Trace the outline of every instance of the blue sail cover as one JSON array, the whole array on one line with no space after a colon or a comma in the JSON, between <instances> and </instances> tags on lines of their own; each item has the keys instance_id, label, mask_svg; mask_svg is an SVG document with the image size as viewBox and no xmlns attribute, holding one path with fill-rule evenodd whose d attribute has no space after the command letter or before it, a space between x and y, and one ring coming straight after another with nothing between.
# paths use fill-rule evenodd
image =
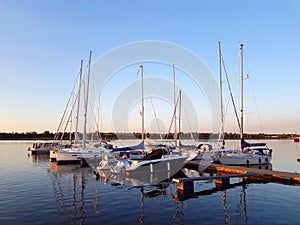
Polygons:
<instances>
[{"instance_id":1,"label":"blue sail cover","mask_svg":"<svg viewBox=\"0 0 300 225\"><path fill-rule=\"evenodd\" d=\"M247 147L255 147L262 146L266 146L266 143L250 143L246 142L243 138L241 141L242 150L243 149Z\"/></svg>"},{"instance_id":2,"label":"blue sail cover","mask_svg":"<svg viewBox=\"0 0 300 225\"><path fill-rule=\"evenodd\" d=\"M124 147L119 148L115 148L114 147L113 152L117 151L122 152L134 150L144 149L144 141L141 142L141 143L137 145Z\"/></svg>"}]
</instances>

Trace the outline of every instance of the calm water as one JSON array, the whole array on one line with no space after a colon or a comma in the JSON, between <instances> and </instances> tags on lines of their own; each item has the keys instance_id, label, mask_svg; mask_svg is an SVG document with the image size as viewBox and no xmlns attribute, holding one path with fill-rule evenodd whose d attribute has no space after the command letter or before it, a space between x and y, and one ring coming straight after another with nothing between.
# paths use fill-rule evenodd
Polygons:
<instances>
[{"instance_id":1,"label":"calm water","mask_svg":"<svg viewBox=\"0 0 300 225\"><path fill-rule=\"evenodd\" d=\"M176 190L176 185L172 183L163 183L160 189L152 187L139 188L135 187L127 180L120 181L121 185L114 181L102 179L96 180L91 168L81 168L75 165L59 166L49 162L48 156L35 158L28 154L27 149L32 142L1 141L0 146L1 157L0 162L0 224L126 224L300 224L300 187L272 183L239 185L233 188L222 191L214 191L214 183L203 183L203 189L205 194L177 202L179 195ZM267 141L268 145L274 149L272 163L273 170L300 172L300 166L295 159L300 156L300 144L292 141L279 141Z\"/></svg>"}]
</instances>

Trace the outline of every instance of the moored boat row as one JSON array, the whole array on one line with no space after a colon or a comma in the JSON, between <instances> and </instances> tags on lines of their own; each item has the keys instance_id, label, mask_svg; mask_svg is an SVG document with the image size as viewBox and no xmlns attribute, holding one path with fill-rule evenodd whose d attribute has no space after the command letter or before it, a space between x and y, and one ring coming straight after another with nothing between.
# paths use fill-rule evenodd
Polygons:
<instances>
[{"instance_id":1,"label":"moored boat row","mask_svg":"<svg viewBox=\"0 0 300 225\"><path fill-rule=\"evenodd\" d=\"M141 74L142 94L142 105L141 109L142 123L142 145L126 147L115 149L110 145L105 146L102 142L100 144L87 139L86 131L89 84L91 61L91 51L90 53L87 78L87 82L84 82L85 97L84 100L84 124L83 139L81 143L76 139L78 130L77 129L78 125L80 93L81 85L82 61L80 71L80 81L77 99L77 107L75 141L67 149L60 146L51 146L56 149L49 150L50 154L50 160L55 161L59 164L66 163L78 163L86 162L90 165L106 168L109 168L115 172L123 170L130 171L149 171L165 169L178 168L172 164L178 165L182 168L185 162L190 160L219 161L219 163L227 165L257 165L270 163L272 155L272 150L265 145L254 143L248 143L244 141L243 134L243 85L242 80L244 79L243 74L243 44L240 45L241 65L241 112L239 125L241 136L241 146L239 150L233 149L228 149L223 146L221 148L213 149L208 145L199 147L188 153L184 153L180 147L176 145L171 147L167 145L153 146L149 152L145 151L144 140L144 115L143 76L143 66L138 67ZM168 149L169 152L160 154L157 158L151 158L150 155L155 154L160 149ZM176 104L181 101L175 99L175 88L174 91L174 115L176 125ZM174 82L176 77L173 64ZM224 112L221 112L223 122ZM126 154L126 159L120 157ZM175 125L175 133L177 133ZM108 161L113 158L115 160ZM220 82L222 84L222 77ZM141 153L136 155L134 153ZM147 153L146 156L142 154ZM179 96L181 97L181 91ZM177 120L180 122L180 118Z\"/></svg>"}]
</instances>

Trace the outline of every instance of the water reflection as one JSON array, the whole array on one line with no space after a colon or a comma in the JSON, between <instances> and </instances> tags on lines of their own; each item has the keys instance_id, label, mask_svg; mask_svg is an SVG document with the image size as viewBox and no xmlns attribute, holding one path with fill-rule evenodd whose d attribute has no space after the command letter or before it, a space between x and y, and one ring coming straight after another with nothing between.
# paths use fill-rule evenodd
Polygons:
<instances>
[{"instance_id":1,"label":"water reflection","mask_svg":"<svg viewBox=\"0 0 300 225\"><path fill-rule=\"evenodd\" d=\"M184 176L184 174L180 171L173 176L170 176L170 172L168 171L162 171L150 173L151 172L128 173L117 173L119 174L114 173L109 170L99 170L99 176L101 180L103 183L107 183L109 181L116 184L122 185L126 185L134 187L138 187L151 186L159 185L165 183L170 183L172 180L172 178L177 177Z\"/></svg>"},{"instance_id":2,"label":"water reflection","mask_svg":"<svg viewBox=\"0 0 300 225\"><path fill-rule=\"evenodd\" d=\"M245 224L249 223L248 222L247 208L246 199L246 187L248 187L244 184L242 184L241 187L240 201L239 202L238 209L242 211L242 212L239 211L240 214L243 218L244 225ZM231 219L234 217L230 216L230 215L227 202L227 191L226 189L220 192L221 201L223 209L224 217L224 224L227 225L232 224L232 223Z\"/></svg>"},{"instance_id":3,"label":"water reflection","mask_svg":"<svg viewBox=\"0 0 300 225\"><path fill-rule=\"evenodd\" d=\"M120 174L115 174L109 171L99 171L100 179L104 184L110 184L114 186L119 185L126 185L130 187L140 188L141 195L140 200L141 210L141 214L138 218L138 224L144 224L144 215L146 204L145 198L159 198L165 195L169 191L171 192L170 197L174 203L174 211L173 218L176 224L184 224L184 205L186 201L192 198L198 198L202 196L209 196L218 193L220 194L221 204L223 208L224 224L232 224L231 218L236 218L236 211L245 225L248 224L248 218L246 198L246 194L247 186L252 183L264 183L264 181L258 181L250 177L236 177L228 178L228 181L221 179L217 175L203 171L191 170L185 168L173 177L169 177L167 173L144 173L128 174L124 173ZM177 189L174 183L172 183L172 178L194 178L196 177L209 178L198 183L197 188L193 182L193 191L189 191ZM231 189L235 189L240 192L237 205L233 205L231 196L228 206L228 199L227 192ZM271 163L270 165L264 165L262 169L272 169Z\"/></svg>"},{"instance_id":4,"label":"water reflection","mask_svg":"<svg viewBox=\"0 0 300 225\"><path fill-rule=\"evenodd\" d=\"M29 159L31 157L33 162L49 162L49 155L34 155L28 154Z\"/></svg>"},{"instance_id":5,"label":"water reflection","mask_svg":"<svg viewBox=\"0 0 300 225\"><path fill-rule=\"evenodd\" d=\"M184 172L188 178L206 178L212 178L208 180L204 180L200 182L201 189L199 189L199 184L193 187L193 192L191 189L183 190L177 189L177 196L173 196L173 200L180 201L184 202L185 201L192 198L198 198L204 196L211 195L216 193L220 193L221 202L223 209L224 219L223 223L227 225L233 223L232 218L237 218L236 211L240 215L244 224L248 224L248 219L246 191L248 186L253 183L266 183L273 182L272 180L264 179L261 180L256 177L237 177L229 178L230 180L226 181L227 178L223 180L219 179L217 175L193 170L189 170L185 169ZM235 189L241 193L239 195L240 199L237 207L232 203L232 195L229 203L227 193L229 189ZM260 169L268 169L273 168L271 164L265 167ZM237 208L238 210L234 210Z\"/></svg>"},{"instance_id":6,"label":"water reflection","mask_svg":"<svg viewBox=\"0 0 300 225\"><path fill-rule=\"evenodd\" d=\"M174 204L175 211L173 217L174 221L175 220L174 224L179 225L183 225L184 223L185 207L185 206L184 202L179 202L175 201Z\"/></svg>"},{"instance_id":7,"label":"water reflection","mask_svg":"<svg viewBox=\"0 0 300 225\"><path fill-rule=\"evenodd\" d=\"M226 200L227 200L226 195L226 190L220 192L222 203L222 205L224 213L224 223L225 225L230 224L230 217L228 215L227 203Z\"/></svg>"},{"instance_id":8,"label":"water reflection","mask_svg":"<svg viewBox=\"0 0 300 225\"><path fill-rule=\"evenodd\" d=\"M94 183L94 200L85 199L87 181L86 176L91 174L91 170L88 168L81 168L80 165L58 165L54 162L50 162L50 165L48 171L50 175L53 189L56 201L59 207L59 212L64 215L64 220L65 224L84 224L84 221L86 213L86 204L92 202L95 215L99 215L100 213L98 206L98 196L97 183L95 179L93 179Z\"/></svg>"},{"instance_id":9,"label":"water reflection","mask_svg":"<svg viewBox=\"0 0 300 225\"><path fill-rule=\"evenodd\" d=\"M161 185L157 186L153 186L150 190L145 189L144 187L140 187L141 196L140 196L141 214L138 219L138 224L144 224L145 204L145 198L153 198L158 197L158 198L162 197L162 196L167 194L167 189L166 191L167 186L165 185Z\"/></svg>"},{"instance_id":10,"label":"water reflection","mask_svg":"<svg viewBox=\"0 0 300 225\"><path fill-rule=\"evenodd\" d=\"M244 184L242 184L242 185L241 201L240 202L243 208L244 218L243 216L244 220L244 223L247 224L248 220L247 211L246 196L246 187L248 187Z\"/></svg>"},{"instance_id":11,"label":"water reflection","mask_svg":"<svg viewBox=\"0 0 300 225\"><path fill-rule=\"evenodd\" d=\"M170 178L169 172L162 172L164 171L149 173L121 173L117 174L113 173L109 170L99 170L99 180L105 184L109 184L115 186L123 185L130 188L134 188L140 190L140 196L139 201L141 209L140 214L137 218L138 224L149 223L145 221L145 214L147 206L147 199L157 198L160 200L165 197L172 199L176 194L176 189L175 185L171 180L176 177L181 177L185 176L183 172L180 171ZM184 224L184 202L174 201L174 215L173 213L174 224ZM153 219L158 219L157 214L156 216L157 218L153 217Z\"/></svg>"},{"instance_id":12,"label":"water reflection","mask_svg":"<svg viewBox=\"0 0 300 225\"><path fill-rule=\"evenodd\" d=\"M117 204L113 207L128 208L128 201L133 204L139 202L138 206L132 209L131 214L128 220L134 219L135 223L142 224L148 223L151 219L155 220L154 224L159 220L161 215L156 211L154 215L149 217L149 212L154 209L159 210L159 207L155 207L156 202L160 203L164 201L161 205L168 205L170 200L173 203L171 211L174 224L184 224L185 208L187 200L215 194L219 194L221 200L218 204L223 206L223 212L224 224L233 224L232 218L236 218L240 219L240 223L248 224L248 217L246 199L247 186L252 183L259 182L248 177L238 177L230 178L230 182L221 182L216 179L217 175L203 171L189 170L185 168L172 177L167 172L151 173L124 173L116 174L108 170L99 171L98 181L91 168L81 168L80 165L60 165L50 162L48 170L51 179L55 197L60 212L64 217L65 224L84 224L86 215L100 216L99 220L107 221L107 213L100 213L98 197L102 194L105 198L102 203L103 210L107 210L107 204L113 196L117 195ZM191 177L205 177L212 178L199 183L196 191L182 191L176 188L176 184L172 182L172 178L188 178ZM234 197L228 195L230 189L236 189L239 194ZM103 189L112 189L112 192L103 195ZM138 190L134 198L128 197L134 192L129 190ZM97 184L102 186L98 194ZM239 199L233 204L232 199ZM112 208L107 211L111 213L114 208ZM124 196L124 190L128 192Z\"/></svg>"}]
</instances>

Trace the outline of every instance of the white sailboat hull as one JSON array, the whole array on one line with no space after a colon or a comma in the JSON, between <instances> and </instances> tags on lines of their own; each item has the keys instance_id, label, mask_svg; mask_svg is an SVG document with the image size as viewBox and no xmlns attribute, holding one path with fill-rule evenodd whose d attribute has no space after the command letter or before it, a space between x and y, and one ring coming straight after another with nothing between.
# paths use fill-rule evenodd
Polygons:
<instances>
[{"instance_id":1,"label":"white sailboat hull","mask_svg":"<svg viewBox=\"0 0 300 225\"><path fill-rule=\"evenodd\" d=\"M222 165L262 165L269 164L271 160L271 157L266 155L248 154L244 154L242 153L240 154L236 153L238 154L230 154L220 155L218 158Z\"/></svg>"},{"instance_id":2,"label":"white sailboat hull","mask_svg":"<svg viewBox=\"0 0 300 225\"><path fill-rule=\"evenodd\" d=\"M148 160L140 160L142 161L136 160L131 160L131 166L126 168L126 171L130 173L134 173L141 172L143 173L150 172L150 173L162 171L169 171L171 175L171 176L178 172L181 168L182 169L186 162L187 156L174 156L166 155L168 156L164 156L160 159Z\"/></svg>"},{"instance_id":3,"label":"white sailboat hull","mask_svg":"<svg viewBox=\"0 0 300 225\"><path fill-rule=\"evenodd\" d=\"M102 156L109 153L111 151L110 150L103 148L99 148L97 149L65 149L56 152L56 161L58 164L71 163L79 163L84 159L88 164L93 165L100 162Z\"/></svg>"}]
</instances>

